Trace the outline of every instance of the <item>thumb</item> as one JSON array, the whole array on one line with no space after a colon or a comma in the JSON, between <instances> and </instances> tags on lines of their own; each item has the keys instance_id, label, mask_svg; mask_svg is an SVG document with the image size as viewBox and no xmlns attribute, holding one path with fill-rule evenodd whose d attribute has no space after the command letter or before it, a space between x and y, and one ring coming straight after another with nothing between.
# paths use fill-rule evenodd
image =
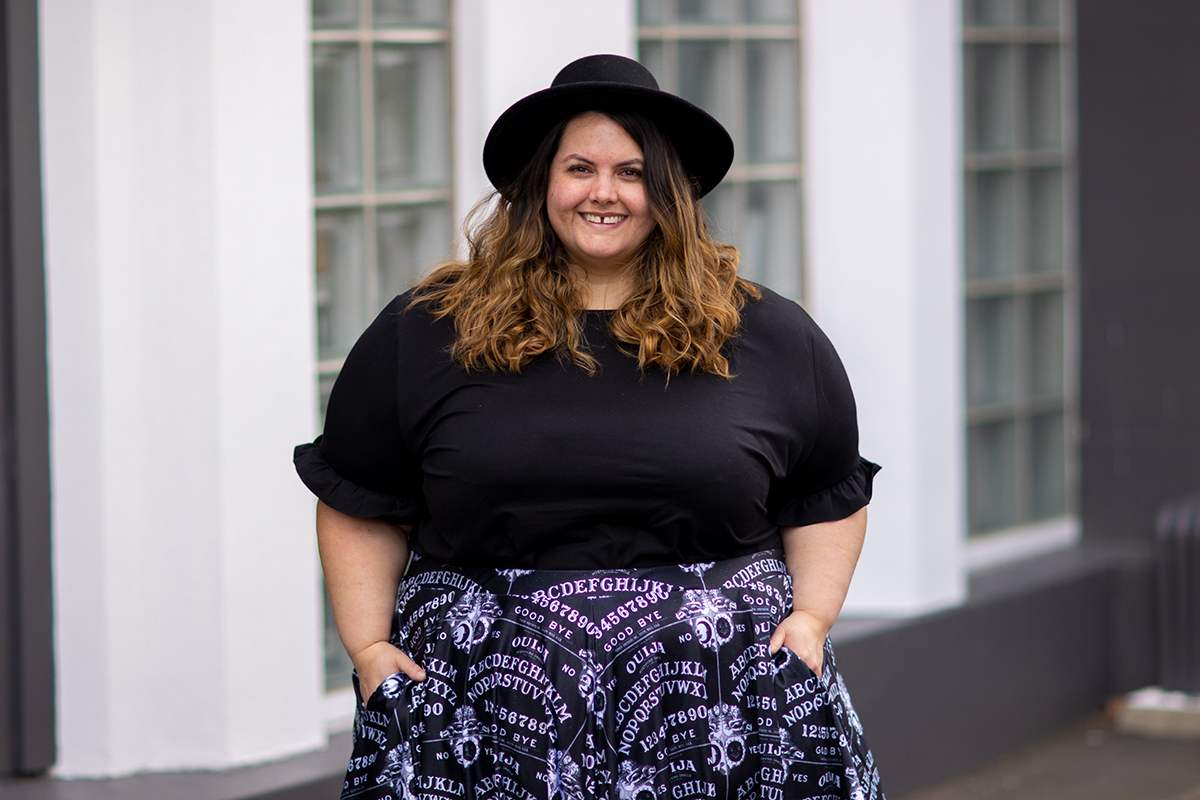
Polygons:
<instances>
[{"instance_id":1,"label":"thumb","mask_svg":"<svg viewBox=\"0 0 1200 800\"><path fill-rule=\"evenodd\" d=\"M782 626L777 626L771 636L769 642L769 654L772 655L776 654L781 648L784 642L784 634Z\"/></svg>"}]
</instances>

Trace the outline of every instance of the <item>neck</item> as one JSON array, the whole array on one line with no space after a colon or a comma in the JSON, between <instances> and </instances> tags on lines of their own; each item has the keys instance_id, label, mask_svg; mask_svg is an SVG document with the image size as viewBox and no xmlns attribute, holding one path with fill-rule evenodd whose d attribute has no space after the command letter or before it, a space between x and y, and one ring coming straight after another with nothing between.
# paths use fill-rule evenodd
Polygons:
<instances>
[{"instance_id":1,"label":"neck","mask_svg":"<svg viewBox=\"0 0 1200 800\"><path fill-rule=\"evenodd\" d=\"M624 266L610 270L598 271L579 268L576 273L581 284L585 307L589 310L612 310L617 308L632 294L633 282L627 269Z\"/></svg>"}]
</instances>

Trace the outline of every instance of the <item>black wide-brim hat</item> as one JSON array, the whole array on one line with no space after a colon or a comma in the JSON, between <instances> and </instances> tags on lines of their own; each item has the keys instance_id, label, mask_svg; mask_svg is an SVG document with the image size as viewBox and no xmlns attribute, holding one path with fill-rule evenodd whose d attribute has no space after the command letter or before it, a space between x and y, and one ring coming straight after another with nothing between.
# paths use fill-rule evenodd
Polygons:
<instances>
[{"instance_id":1,"label":"black wide-brim hat","mask_svg":"<svg viewBox=\"0 0 1200 800\"><path fill-rule=\"evenodd\" d=\"M560 71L549 88L532 94L516 102L501 115L492 127L484 146L483 159L486 172L493 185L499 189L509 186L535 154L546 135L561 121L587 111L638 113L653 121L675 148L687 173L698 182L700 197L712 190L726 174L733 160L734 148L731 137L718 121L696 105L660 89L653 75L637 61L615 55L592 55L572 62Z\"/></svg>"}]
</instances>

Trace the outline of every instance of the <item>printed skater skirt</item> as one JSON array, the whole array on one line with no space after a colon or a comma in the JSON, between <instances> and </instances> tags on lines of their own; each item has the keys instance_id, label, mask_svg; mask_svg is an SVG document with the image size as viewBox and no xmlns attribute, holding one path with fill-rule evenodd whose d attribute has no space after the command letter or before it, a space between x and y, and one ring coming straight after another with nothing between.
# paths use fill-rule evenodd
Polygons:
<instances>
[{"instance_id":1,"label":"printed skater skirt","mask_svg":"<svg viewBox=\"0 0 1200 800\"><path fill-rule=\"evenodd\" d=\"M400 674L388 678L356 713L354 750L341 797L347 800L593 800L708 800L883 799L879 775L827 641L821 678L788 649L769 654L768 638L791 605L790 582L779 550L714 563L597 571L459 568L416 557L400 587L392 641L425 668L427 678L420 684Z\"/></svg>"}]
</instances>

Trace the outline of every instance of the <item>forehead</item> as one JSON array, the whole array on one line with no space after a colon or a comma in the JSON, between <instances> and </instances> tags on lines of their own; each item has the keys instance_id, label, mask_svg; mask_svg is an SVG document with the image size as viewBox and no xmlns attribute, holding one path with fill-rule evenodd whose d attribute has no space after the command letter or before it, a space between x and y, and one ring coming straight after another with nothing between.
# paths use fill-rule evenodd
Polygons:
<instances>
[{"instance_id":1,"label":"forehead","mask_svg":"<svg viewBox=\"0 0 1200 800\"><path fill-rule=\"evenodd\" d=\"M642 151L639 145L619 123L601 112L587 111L574 117L569 121L564 129L556 157L566 157L571 155L619 157L625 159L642 157Z\"/></svg>"}]
</instances>

